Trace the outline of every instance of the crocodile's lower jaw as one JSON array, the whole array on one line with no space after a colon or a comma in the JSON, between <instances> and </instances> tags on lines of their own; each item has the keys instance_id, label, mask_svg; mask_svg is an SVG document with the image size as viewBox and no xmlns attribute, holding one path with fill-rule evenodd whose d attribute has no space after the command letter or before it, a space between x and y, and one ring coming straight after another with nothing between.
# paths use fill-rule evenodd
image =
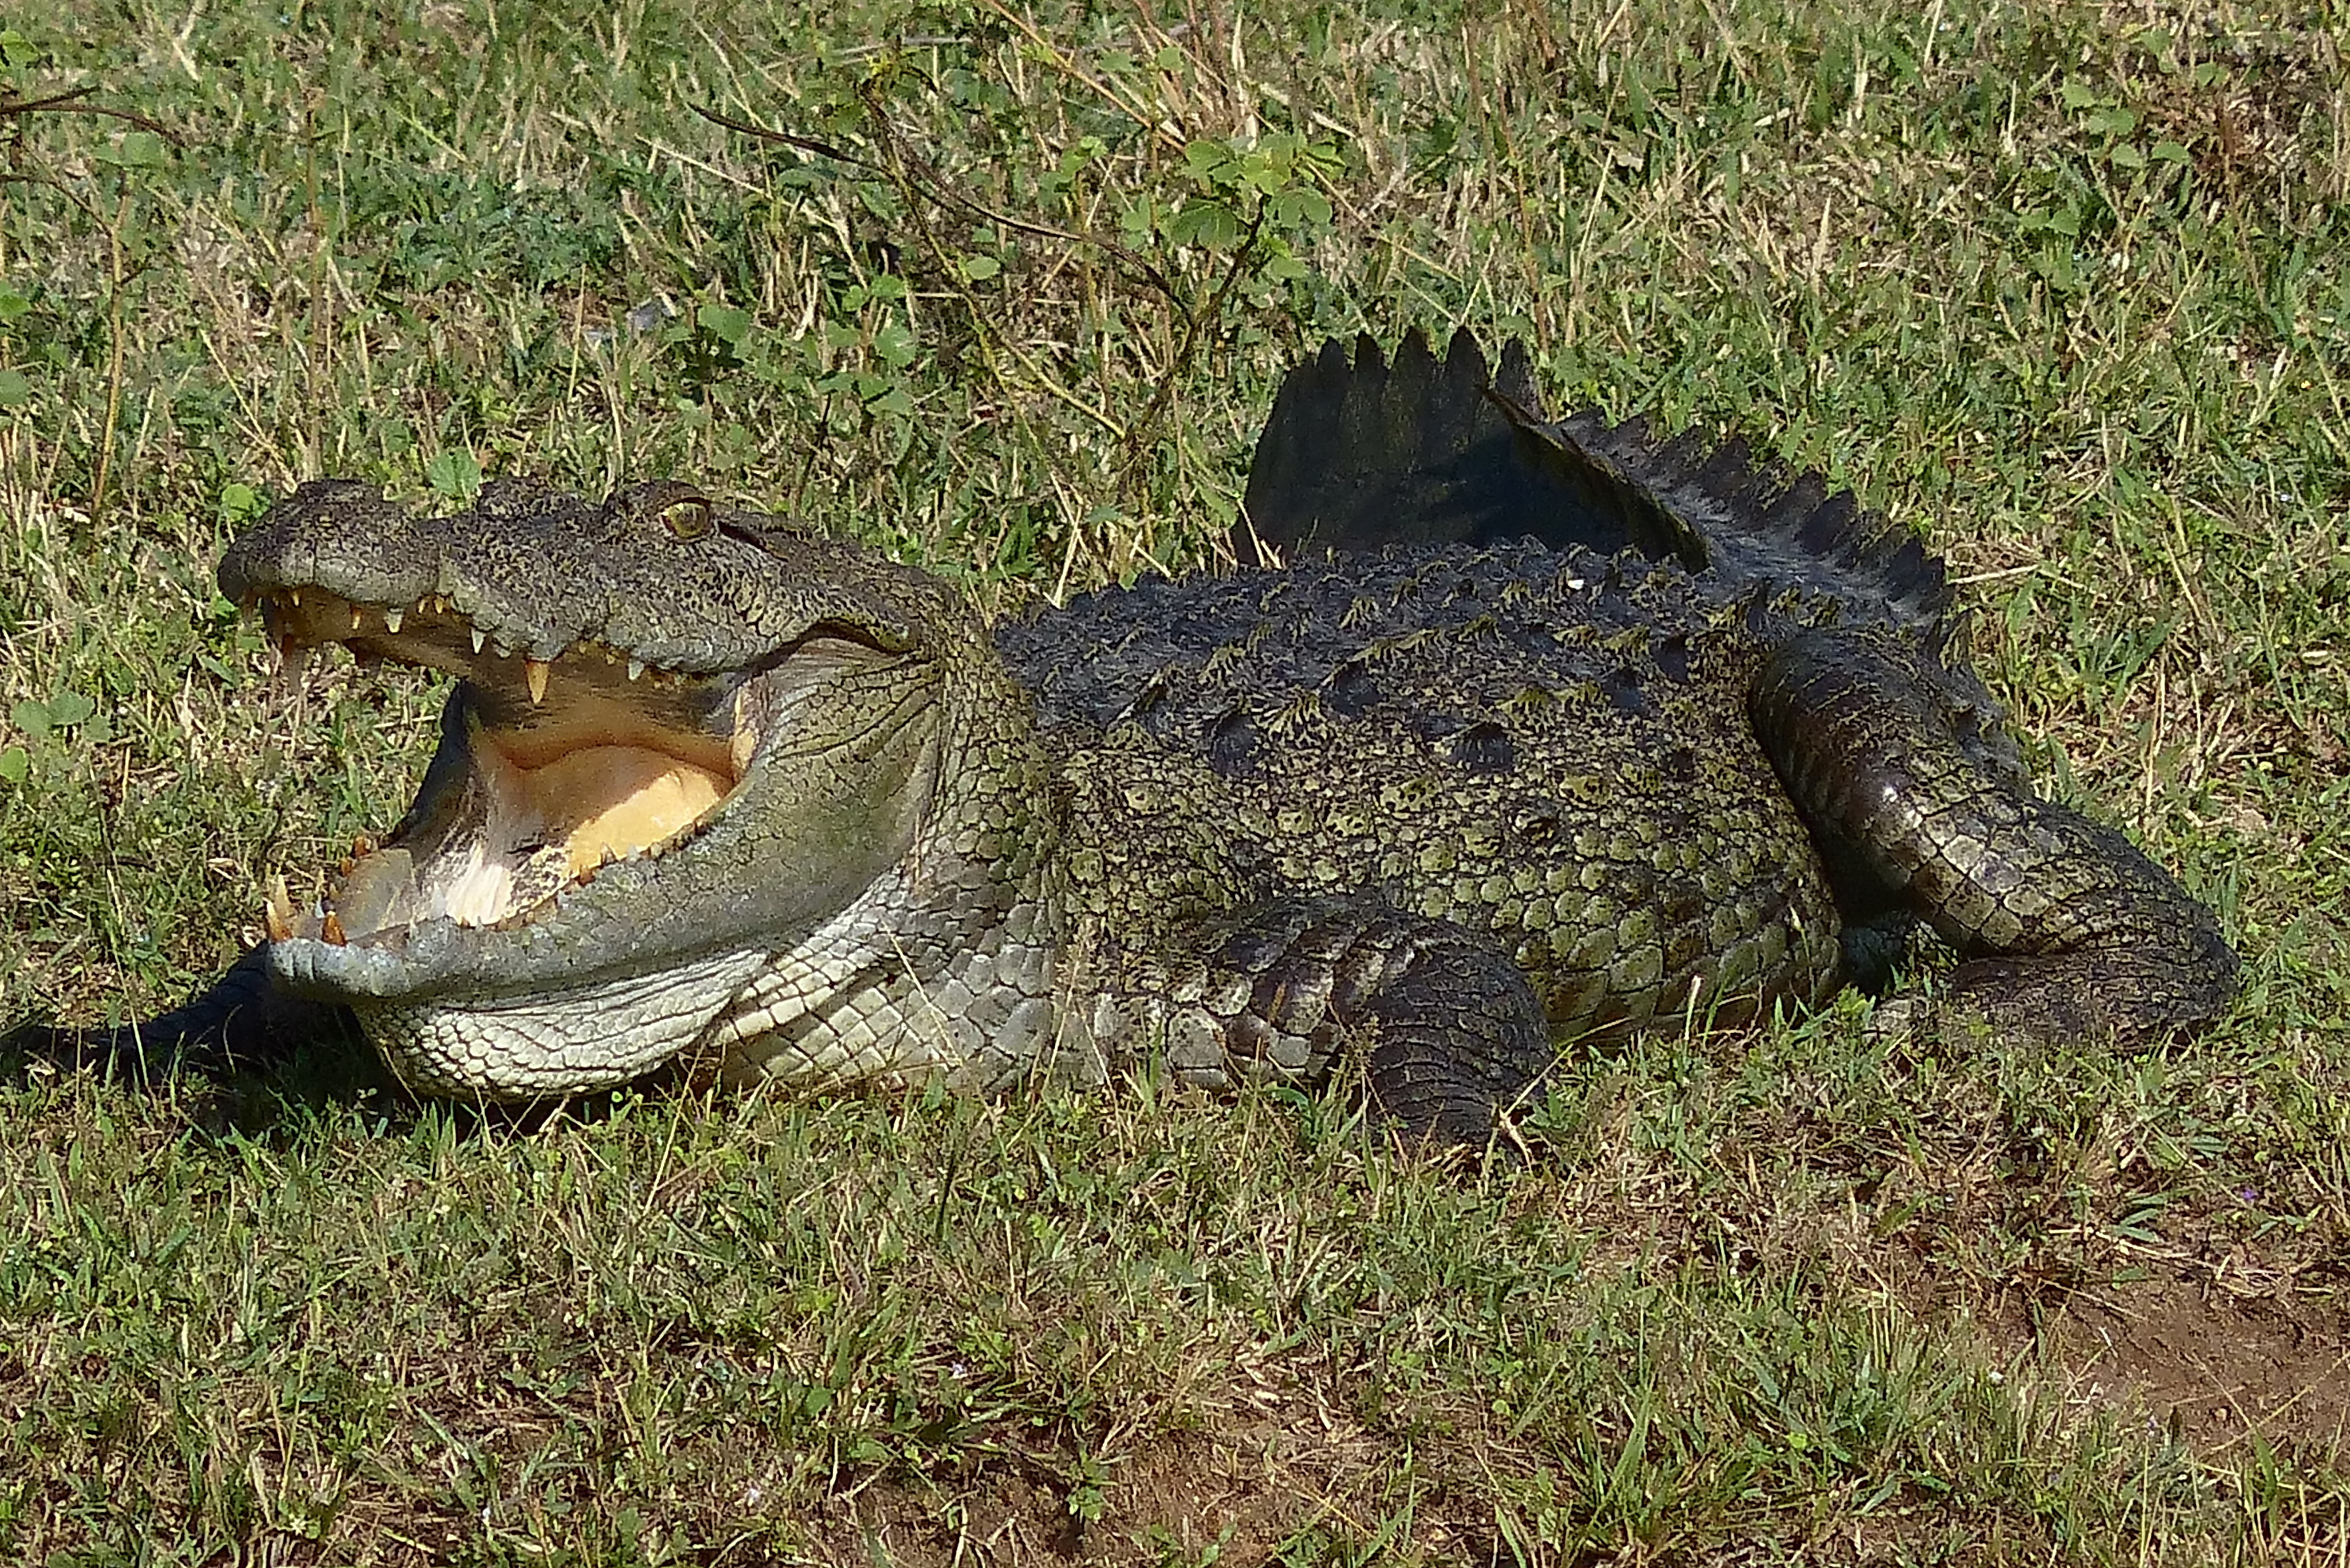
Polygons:
<instances>
[{"instance_id":1,"label":"crocodile's lower jaw","mask_svg":"<svg viewBox=\"0 0 2350 1568\"><path fill-rule=\"evenodd\" d=\"M464 1002L442 999L424 1003L353 1002L359 1025L396 1078L415 1094L481 1100L524 1100L601 1090L641 1075L693 1046L768 960L763 951L718 953L566 991ZM336 955L324 942L283 943L277 962L295 971Z\"/></svg>"}]
</instances>

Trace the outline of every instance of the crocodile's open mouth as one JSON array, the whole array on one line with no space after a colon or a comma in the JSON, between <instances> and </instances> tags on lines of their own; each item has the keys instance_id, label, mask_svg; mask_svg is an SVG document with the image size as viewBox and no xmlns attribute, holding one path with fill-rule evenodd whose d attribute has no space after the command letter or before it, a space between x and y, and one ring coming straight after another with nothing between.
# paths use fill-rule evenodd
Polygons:
<instances>
[{"instance_id":1,"label":"crocodile's open mouth","mask_svg":"<svg viewBox=\"0 0 2350 1568\"><path fill-rule=\"evenodd\" d=\"M437 919L480 929L525 920L612 863L663 853L691 836L722 811L747 772L764 730L750 687L739 673L699 674L655 667L618 649L580 643L546 660L497 644L442 598L390 607L358 604L316 587L265 593L258 605L272 639L291 656L321 643L343 643L362 659L380 658L449 670L462 679L444 716L442 745L407 815L380 846L364 843L298 908L280 877L273 880L264 913L269 939L313 938L332 944L398 945L411 927Z\"/></svg>"}]
</instances>

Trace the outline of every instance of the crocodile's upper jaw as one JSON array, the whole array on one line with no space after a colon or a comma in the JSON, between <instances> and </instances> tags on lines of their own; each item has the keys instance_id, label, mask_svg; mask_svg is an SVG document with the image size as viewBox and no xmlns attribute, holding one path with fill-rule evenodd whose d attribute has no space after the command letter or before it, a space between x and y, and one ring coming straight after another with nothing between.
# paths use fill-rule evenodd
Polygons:
<instances>
[{"instance_id":1,"label":"crocodile's upper jaw","mask_svg":"<svg viewBox=\"0 0 2350 1568\"><path fill-rule=\"evenodd\" d=\"M525 919L614 863L668 852L723 811L747 773L762 739L760 694L743 674L699 675L651 667L619 650L584 644L546 661L500 649L442 599L401 606L368 606L317 588L265 594L258 607L274 640L289 651L340 641L359 655L451 670L463 678L451 701L440 752L411 811L382 846L347 861L318 898L297 909L281 884L273 887L265 919L270 938L400 946L417 923L440 919L478 929Z\"/></svg>"}]
</instances>

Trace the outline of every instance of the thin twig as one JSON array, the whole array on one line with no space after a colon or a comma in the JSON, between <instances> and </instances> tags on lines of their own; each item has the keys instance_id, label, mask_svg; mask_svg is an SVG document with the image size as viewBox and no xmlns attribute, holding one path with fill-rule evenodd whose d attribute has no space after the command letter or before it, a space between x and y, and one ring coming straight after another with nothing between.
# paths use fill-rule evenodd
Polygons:
<instances>
[{"instance_id":1,"label":"thin twig","mask_svg":"<svg viewBox=\"0 0 2350 1568\"><path fill-rule=\"evenodd\" d=\"M1108 81L1085 70L1065 47L1039 29L1032 19L1013 11L999 0L981 0L981 5L1020 31L1039 52L1044 62L1085 86L1115 109L1135 121L1170 152L1180 153L1190 138L1180 123L1171 132L1162 121L1163 117L1154 117L1147 105L1113 87Z\"/></svg>"},{"instance_id":2,"label":"thin twig","mask_svg":"<svg viewBox=\"0 0 2350 1568\"><path fill-rule=\"evenodd\" d=\"M688 108L697 115L717 125L759 140L787 145L825 157L867 168L879 168L855 153L812 138L766 127L696 104L689 104Z\"/></svg>"},{"instance_id":3,"label":"thin twig","mask_svg":"<svg viewBox=\"0 0 2350 1568\"><path fill-rule=\"evenodd\" d=\"M693 111L722 128L868 171L892 182L905 193L921 195L936 204L961 211L1000 228L1095 249L1123 265L1165 296L1184 318L1184 331L1172 362L1159 380L1142 416L1121 431L1127 455L1118 479L1121 491L1130 484L1140 462L1145 440L1163 416L1174 389L1191 362L1209 323L1217 318L1257 253L1266 213L1261 200L1215 288L1199 307L1191 306L1159 265L1129 247L1097 234L1066 230L992 209L958 191L936 167L900 137L870 84L858 92L872 132L888 161L887 166L867 156L811 137L771 128L697 105ZM917 216L926 245L935 254L941 250L937 240ZM1102 417L1072 397L1072 405Z\"/></svg>"},{"instance_id":4,"label":"thin twig","mask_svg":"<svg viewBox=\"0 0 2350 1568\"><path fill-rule=\"evenodd\" d=\"M36 99L0 95L0 117L24 116L37 112L85 114L121 119L157 135L176 147L182 145L180 138L163 123L136 112L110 106L82 101L98 89L93 83Z\"/></svg>"},{"instance_id":5,"label":"thin twig","mask_svg":"<svg viewBox=\"0 0 2350 1568\"><path fill-rule=\"evenodd\" d=\"M108 226L109 284L108 305L109 363L105 411L96 456L89 508L90 526L97 529L105 505L112 464L112 448L119 423L124 365L122 294L126 280L123 268L120 229L127 195L119 198L115 218Z\"/></svg>"},{"instance_id":6,"label":"thin twig","mask_svg":"<svg viewBox=\"0 0 2350 1568\"><path fill-rule=\"evenodd\" d=\"M1066 231L997 212L962 195L923 155L909 148L869 90L864 99L872 123L909 184L942 204L960 208L985 221L1025 233L1092 247L1125 265L1181 309L1183 300L1173 284L1151 260L1122 244L1094 234Z\"/></svg>"},{"instance_id":7,"label":"thin twig","mask_svg":"<svg viewBox=\"0 0 2350 1568\"><path fill-rule=\"evenodd\" d=\"M1220 318L1224 305L1255 252L1264 219L1264 202L1261 197L1250 220L1248 230L1233 251L1222 281L1200 310L1186 312L1186 330L1173 362L1159 378L1150 401L1140 419L1129 427L1127 461L1120 480L1122 488L1131 480L1139 463L1145 437L1150 433L1169 405L1173 390L1191 364L1205 324Z\"/></svg>"}]
</instances>

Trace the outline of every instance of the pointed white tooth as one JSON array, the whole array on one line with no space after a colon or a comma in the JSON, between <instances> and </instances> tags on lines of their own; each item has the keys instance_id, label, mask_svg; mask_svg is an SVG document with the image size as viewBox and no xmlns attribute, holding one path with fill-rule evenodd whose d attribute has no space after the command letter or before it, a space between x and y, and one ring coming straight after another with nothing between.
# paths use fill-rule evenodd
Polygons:
<instances>
[{"instance_id":1,"label":"pointed white tooth","mask_svg":"<svg viewBox=\"0 0 2350 1568\"><path fill-rule=\"evenodd\" d=\"M544 701L551 667L547 662L533 659L525 660L526 681L533 704L536 706Z\"/></svg>"},{"instance_id":2,"label":"pointed white tooth","mask_svg":"<svg viewBox=\"0 0 2350 1568\"><path fill-rule=\"evenodd\" d=\"M477 655L482 652L487 640L485 633L477 627L472 629L471 638L473 653Z\"/></svg>"},{"instance_id":3,"label":"pointed white tooth","mask_svg":"<svg viewBox=\"0 0 2350 1568\"><path fill-rule=\"evenodd\" d=\"M384 611L384 618L388 632L395 635L400 632L404 619L404 611L397 606Z\"/></svg>"},{"instance_id":4,"label":"pointed white tooth","mask_svg":"<svg viewBox=\"0 0 2350 1568\"><path fill-rule=\"evenodd\" d=\"M282 872L272 876L265 890L264 911L264 924L267 940L272 942L290 940L294 933L292 922L293 915L289 891Z\"/></svg>"},{"instance_id":5,"label":"pointed white tooth","mask_svg":"<svg viewBox=\"0 0 2350 1568\"><path fill-rule=\"evenodd\" d=\"M362 608L356 605L352 605L350 611L350 619L351 630L356 633L361 628L364 618Z\"/></svg>"}]
</instances>

